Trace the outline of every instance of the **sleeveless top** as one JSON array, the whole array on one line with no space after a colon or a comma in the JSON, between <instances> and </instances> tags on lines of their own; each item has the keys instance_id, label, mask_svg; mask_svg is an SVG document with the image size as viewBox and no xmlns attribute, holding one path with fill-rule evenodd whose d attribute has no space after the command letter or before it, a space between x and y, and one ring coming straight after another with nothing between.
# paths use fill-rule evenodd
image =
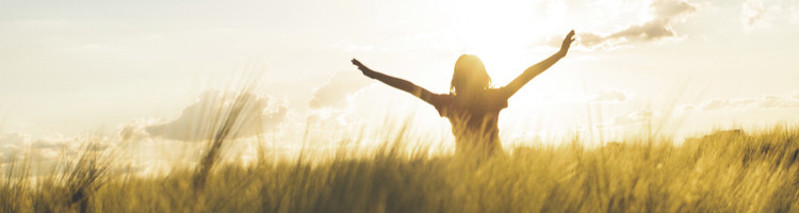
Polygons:
<instances>
[{"instance_id":1,"label":"sleeveless top","mask_svg":"<svg viewBox=\"0 0 799 213\"><path fill-rule=\"evenodd\" d=\"M502 151L501 144L499 139L498 120L499 112L503 109L507 107L507 98L503 89L488 89L480 94L476 94L469 98L463 98L450 94L436 94L431 101L442 117L447 117L452 126L452 131L456 139L456 153L461 154L465 152L476 152L490 154Z\"/></svg>"}]
</instances>

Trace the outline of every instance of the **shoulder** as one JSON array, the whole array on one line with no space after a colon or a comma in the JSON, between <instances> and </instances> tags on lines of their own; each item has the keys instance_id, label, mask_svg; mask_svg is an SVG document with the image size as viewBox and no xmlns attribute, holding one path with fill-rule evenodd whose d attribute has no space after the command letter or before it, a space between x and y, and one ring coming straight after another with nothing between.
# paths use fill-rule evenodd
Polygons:
<instances>
[{"instance_id":1,"label":"shoulder","mask_svg":"<svg viewBox=\"0 0 799 213\"><path fill-rule=\"evenodd\" d=\"M488 94L489 100L491 103L495 103L501 107L502 108L504 108L508 106L507 102L508 98L509 98L507 89L504 87L500 87L502 88L493 88L488 90Z\"/></svg>"},{"instance_id":2,"label":"shoulder","mask_svg":"<svg viewBox=\"0 0 799 213\"><path fill-rule=\"evenodd\" d=\"M452 95L448 94L433 94L431 97L431 103L438 108L443 106L448 105L453 101L453 99Z\"/></svg>"},{"instance_id":3,"label":"shoulder","mask_svg":"<svg viewBox=\"0 0 799 213\"><path fill-rule=\"evenodd\" d=\"M502 88L493 88L489 89L487 94L493 99L506 99L508 98L507 93L508 93L508 89L504 87L500 87Z\"/></svg>"},{"instance_id":4,"label":"shoulder","mask_svg":"<svg viewBox=\"0 0 799 213\"><path fill-rule=\"evenodd\" d=\"M451 105L453 101L453 99L452 95L448 94L433 94L431 98L431 104L434 106L441 116L445 116L446 112Z\"/></svg>"},{"instance_id":5,"label":"shoulder","mask_svg":"<svg viewBox=\"0 0 799 213\"><path fill-rule=\"evenodd\" d=\"M489 89L489 93L492 97L508 99L510 95L509 94L510 92L508 88L506 87L501 87L499 88L493 88Z\"/></svg>"}]
</instances>

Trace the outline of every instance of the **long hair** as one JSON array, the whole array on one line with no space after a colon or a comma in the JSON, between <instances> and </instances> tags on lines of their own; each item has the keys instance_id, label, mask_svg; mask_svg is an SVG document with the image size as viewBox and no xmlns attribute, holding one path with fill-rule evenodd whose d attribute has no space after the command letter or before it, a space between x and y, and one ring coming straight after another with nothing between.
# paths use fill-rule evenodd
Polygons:
<instances>
[{"instance_id":1,"label":"long hair","mask_svg":"<svg viewBox=\"0 0 799 213\"><path fill-rule=\"evenodd\" d=\"M485 67L480 59L476 55L462 54L457 60L455 64L454 72L451 83L450 92L452 94L457 95L459 90L462 93L466 91L480 91L488 89L491 84L491 79L487 72Z\"/></svg>"}]
</instances>

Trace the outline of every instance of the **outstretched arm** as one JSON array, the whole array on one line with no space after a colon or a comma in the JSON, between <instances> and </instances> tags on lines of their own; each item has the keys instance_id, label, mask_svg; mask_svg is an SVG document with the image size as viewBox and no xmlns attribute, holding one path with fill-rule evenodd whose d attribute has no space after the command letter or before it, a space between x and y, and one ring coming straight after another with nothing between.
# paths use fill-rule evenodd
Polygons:
<instances>
[{"instance_id":1,"label":"outstretched arm","mask_svg":"<svg viewBox=\"0 0 799 213\"><path fill-rule=\"evenodd\" d=\"M371 78L376 79L388 85L393 87L407 92L433 105L436 105L434 98L434 94L428 90L414 84L408 81L391 76L372 70L364 65L356 59L352 59L351 62L358 67L359 71L360 69L364 75Z\"/></svg>"},{"instance_id":2,"label":"outstretched arm","mask_svg":"<svg viewBox=\"0 0 799 213\"><path fill-rule=\"evenodd\" d=\"M563 41L560 51L559 51L548 58L528 68L519 76L507 85L502 88L504 95L508 98L514 94L523 86L533 78L546 70L566 55L571 44L574 40L572 37L575 35L573 30L568 33L568 34Z\"/></svg>"}]
</instances>

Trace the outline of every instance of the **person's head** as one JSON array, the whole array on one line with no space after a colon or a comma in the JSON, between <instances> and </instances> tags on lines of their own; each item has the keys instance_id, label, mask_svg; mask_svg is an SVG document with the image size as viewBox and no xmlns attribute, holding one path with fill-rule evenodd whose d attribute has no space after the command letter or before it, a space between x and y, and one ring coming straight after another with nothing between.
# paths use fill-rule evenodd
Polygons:
<instances>
[{"instance_id":1,"label":"person's head","mask_svg":"<svg viewBox=\"0 0 799 213\"><path fill-rule=\"evenodd\" d=\"M463 54L457 60L455 65L453 77L451 82L450 93L458 95L469 94L485 90L489 88L491 83L491 80L482 62L478 57L473 55Z\"/></svg>"}]
</instances>

